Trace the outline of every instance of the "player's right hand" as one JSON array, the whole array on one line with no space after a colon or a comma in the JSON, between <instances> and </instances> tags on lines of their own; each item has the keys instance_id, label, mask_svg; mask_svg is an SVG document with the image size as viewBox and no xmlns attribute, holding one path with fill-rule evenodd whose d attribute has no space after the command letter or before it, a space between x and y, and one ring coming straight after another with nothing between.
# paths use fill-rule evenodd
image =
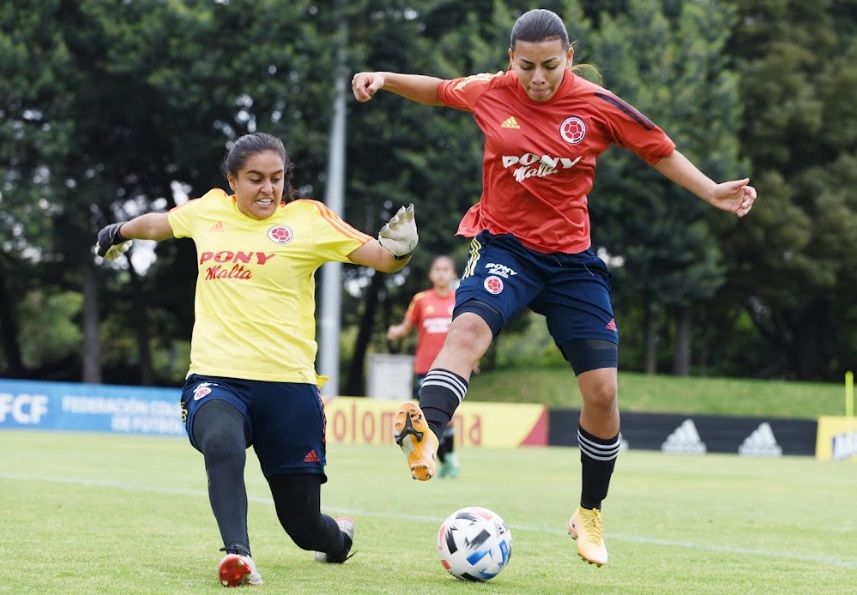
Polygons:
<instances>
[{"instance_id":1,"label":"player's right hand","mask_svg":"<svg viewBox=\"0 0 857 595\"><path fill-rule=\"evenodd\" d=\"M410 203L409 207L401 207L393 217L383 227L378 235L378 240L382 247L391 252L396 260L404 260L409 258L415 250L418 243L418 233L414 217L414 205Z\"/></svg>"},{"instance_id":2,"label":"player's right hand","mask_svg":"<svg viewBox=\"0 0 857 595\"><path fill-rule=\"evenodd\" d=\"M382 74L375 72L359 72L354 75L352 79L352 90L355 97L359 102L368 102L384 85L384 78Z\"/></svg>"},{"instance_id":3,"label":"player's right hand","mask_svg":"<svg viewBox=\"0 0 857 595\"><path fill-rule=\"evenodd\" d=\"M114 260L126 252L130 247L132 242L121 235L119 230L124 222L121 222L108 225L100 230L97 235L96 254L107 260Z\"/></svg>"}]
</instances>

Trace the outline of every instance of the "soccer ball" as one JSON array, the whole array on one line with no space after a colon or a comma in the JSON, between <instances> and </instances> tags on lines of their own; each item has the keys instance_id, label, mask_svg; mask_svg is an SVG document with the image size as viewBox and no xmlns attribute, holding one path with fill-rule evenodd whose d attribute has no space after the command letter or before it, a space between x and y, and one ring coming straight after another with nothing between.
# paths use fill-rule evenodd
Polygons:
<instances>
[{"instance_id":1,"label":"soccer ball","mask_svg":"<svg viewBox=\"0 0 857 595\"><path fill-rule=\"evenodd\" d=\"M501 517L489 509L478 507L465 507L451 514L440 527L437 538L437 546L441 562L450 574L461 580L479 582L487 581L500 573L510 560L512 545L512 537L508 526Z\"/></svg>"}]
</instances>

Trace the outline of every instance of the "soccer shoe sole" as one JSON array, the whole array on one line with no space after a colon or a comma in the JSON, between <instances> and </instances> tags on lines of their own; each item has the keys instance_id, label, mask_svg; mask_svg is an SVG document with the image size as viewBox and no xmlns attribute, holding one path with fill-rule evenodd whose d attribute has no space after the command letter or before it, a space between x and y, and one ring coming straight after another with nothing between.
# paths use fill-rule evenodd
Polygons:
<instances>
[{"instance_id":1,"label":"soccer shoe sole","mask_svg":"<svg viewBox=\"0 0 857 595\"><path fill-rule=\"evenodd\" d=\"M395 415L393 423L394 435L395 440L405 454L413 478L422 481L430 480L435 474L437 465L436 456L438 448L438 439L430 429L419 406L412 401L406 401L400 406Z\"/></svg>"},{"instance_id":2,"label":"soccer shoe sole","mask_svg":"<svg viewBox=\"0 0 857 595\"><path fill-rule=\"evenodd\" d=\"M568 529L569 535L578 543L578 555L583 561L595 566L600 567L607 563L606 556L606 551L604 560L595 559L595 556L588 556L582 551L586 546L579 540L575 524L575 518L573 515L569 522Z\"/></svg>"},{"instance_id":3,"label":"soccer shoe sole","mask_svg":"<svg viewBox=\"0 0 857 595\"><path fill-rule=\"evenodd\" d=\"M257 585L262 584L261 578L250 583L250 577L253 570L239 555L233 554L229 554L219 563L218 570L219 580L224 587L236 587L244 585Z\"/></svg>"}]
</instances>

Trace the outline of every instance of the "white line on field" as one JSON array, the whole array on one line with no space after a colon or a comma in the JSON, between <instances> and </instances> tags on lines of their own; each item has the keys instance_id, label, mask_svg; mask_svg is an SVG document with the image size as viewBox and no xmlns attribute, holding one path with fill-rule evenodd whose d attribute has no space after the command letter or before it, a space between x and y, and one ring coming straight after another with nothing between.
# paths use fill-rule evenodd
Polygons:
<instances>
[{"instance_id":1,"label":"white line on field","mask_svg":"<svg viewBox=\"0 0 857 595\"><path fill-rule=\"evenodd\" d=\"M750 556L818 563L824 565L851 568L857 568L857 561L853 561L821 556L811 556L749 548L745 548L650 538L633 535L610 533L608 538L628 542L696 550L711 551ZM205 491L136 485L97 479L52 477L48 478L24 475L0 473L0 479L27 482L46 482L112 488L127 490L207 498L209 494ZM368 517L393 518L437 523L442 522L443 518L425 515L369 511L345 508L326 504L325 509L332 509L345 514ZM549 528L511 524L509 528L519 531L558 534L563 534L567 532ZM273 505L273 499L266 497L256 497L248 495L248 501L257 503Z\"/></svg>"}]
</instances>

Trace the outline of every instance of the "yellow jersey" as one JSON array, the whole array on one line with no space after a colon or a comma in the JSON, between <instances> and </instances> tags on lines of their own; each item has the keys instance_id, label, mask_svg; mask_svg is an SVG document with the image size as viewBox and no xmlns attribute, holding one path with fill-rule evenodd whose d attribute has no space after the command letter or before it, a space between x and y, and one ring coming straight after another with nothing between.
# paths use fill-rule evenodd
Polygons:
<instances>
[{"instance_id":1,"label":"yellow jersey","mask_svg":"<svg viewBox=\"0 0 857 595\"><path fill-rule=\"evenodd\" d=\"M348 262L348 255L372 238L353 228L319 201L303 199L281 204L273 216L260 221L247 216L237 209L235 197L215 188L203 196L172 209L168 216L175 238L193 238L197 252L198 275L195 297L195 317L191 347L191 361L188 373L256 380L318 384L315 363L317 349L315 322L315 271L328 261Z\"/></svg>"}]
</instances>

